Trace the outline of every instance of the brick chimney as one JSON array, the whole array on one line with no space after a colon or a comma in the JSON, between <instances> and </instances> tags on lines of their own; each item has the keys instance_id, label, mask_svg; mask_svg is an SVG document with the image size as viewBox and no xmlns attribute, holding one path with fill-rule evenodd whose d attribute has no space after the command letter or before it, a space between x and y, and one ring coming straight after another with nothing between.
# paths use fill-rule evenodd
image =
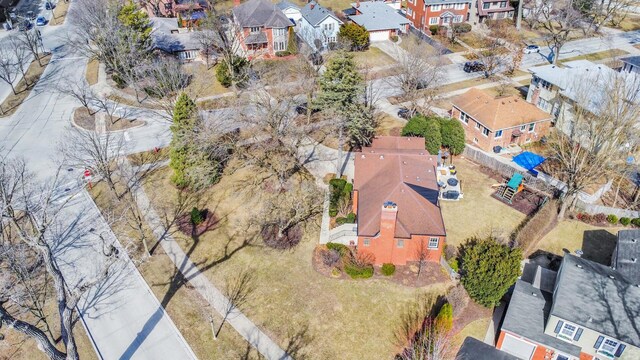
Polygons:
<instances>
[{"instance_id":1,"label":"brick chimney","mask_svg":"<svg viewBox=\"0 0 640 360\"><path fill-rule=\"evenodd\" d=\"M315 2L310 2L310 9L313 10L315 6Z\"/></svg>"},{"instance_id":2,"label":"brick chimney","mask_svg":"<svg viewBox=\"0 0 640 360\"><path fill-rule=\"evenodd\" d=\"M241 1L239 0L233 0L233 6L235 7L239 6Z\"/></svg>"},{"instance_id":3,"label":"brick chimney","mask_svg":"<svg viewBox=\"0 0 640 360\"><path fill-rule=\"evenodd\" d=\"M390 201L386 201L382 207L381 215L380 234L380 238L395 238L395 231L397 215L397 204Z\"/></svg>"}]
</instances>

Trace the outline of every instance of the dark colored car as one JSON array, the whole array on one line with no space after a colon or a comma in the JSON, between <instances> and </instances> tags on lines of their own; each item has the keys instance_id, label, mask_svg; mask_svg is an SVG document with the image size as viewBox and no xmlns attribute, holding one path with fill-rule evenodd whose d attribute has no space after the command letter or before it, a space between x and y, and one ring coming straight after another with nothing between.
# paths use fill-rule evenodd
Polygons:
<instances>
[{"instance_id":1,"label":"dark colored car","mask_svg":"<svg viewBox=\"0 0 640 360\"><path fill-rule=\"evenodd\" d=\"M307 114L308 105L307 102L304 102L304 103L297 105L295 109L296 113L303 115ZM320 111L316 108L311 108L311 112L312 114L317 112Z\"/></svg>"},{"instance_id":2,"label":"dark colored car","mask_svg":"<svg viewBox=\"0 0 640 360\"><path fill-rule=\"evenodd\" d=\"M463 70L468 73L475 72L483 71L485 70L485 66L482 62L476 61L465 62Z\"/></svg>"},{"instance_id":3,"label":"dark colored car","mask_svg":"<svg viewBox=\"0 0 640 360\"><path fill-rule=\"evenodd\" d=\"M20 22L18 26L19 31L25 31L30 30L33 26L33 24L29 21L25 20L25 21Z\"/></svg>"},{"instance_id":4,"label":"dark colored car","mask_svg":"<svg viewBox=\"0 0 640 360\"><path fill-rule=\"evenodd\" d=\"M31 20L35 20L36 18L36 16L34 12L32 11L27 11L26 16L27 18Z\"/></svg>"},{"instance_id":5,"label":"dark colored car","mask_svg":"<svg viewBox=\"0 0 640 360\"><path fill-rule=\"evenodd\" d=\"M47 10L51 10L56 7L55 6L55 5L48 1L45 4L45 9Z\"/></svg>"},{"instance_id":6,"label":"dark colored car","mask_svg":"<svg viewBox=\"0 0 640 360\"><path fill-rule=\"evenodd\" d=\"M407 119L411 118L411 112L409 109L405 108L400 108L397 113L398 117L405 119Z\"/></svg>"},{"instance_id":7,"label":"dark colored car","mask_svg":"<svg viewBox=\"0 0 640 360\"><path fill-rule=\"evenodd\" d=\"M309 60L313 65L317 66L322 65L324 61L322 55L318 53L313 53L309 55Z\"/></svg>"}]
</instances>

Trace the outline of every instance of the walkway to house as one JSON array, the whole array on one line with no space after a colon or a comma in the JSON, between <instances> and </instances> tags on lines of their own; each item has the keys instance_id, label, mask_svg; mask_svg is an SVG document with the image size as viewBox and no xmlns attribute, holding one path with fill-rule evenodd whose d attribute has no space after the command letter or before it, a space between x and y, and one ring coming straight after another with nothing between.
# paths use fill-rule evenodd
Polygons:
<instances>
[{"instance_id":1,"label":"walkway to house","mask_svg":"<svg viewBox=\"0 0 640 360\"><path fill-rule=\"evenodd\" d=\"M227 323L231 325L247 342L257 349L259 353L267 359L293 359L276 343L238 309L231 306L230 302L219 289L215 287L188 257L166 228L151 203L142 186L135 186L134 189L136 202L141 212L145 215L145 219L167 255L173 262L180 273L207 302L226 319ZM125 159L125 167L131 167L130 163ZM138 167L134 171L139 171Z\"/></svg>"}]
</instances>

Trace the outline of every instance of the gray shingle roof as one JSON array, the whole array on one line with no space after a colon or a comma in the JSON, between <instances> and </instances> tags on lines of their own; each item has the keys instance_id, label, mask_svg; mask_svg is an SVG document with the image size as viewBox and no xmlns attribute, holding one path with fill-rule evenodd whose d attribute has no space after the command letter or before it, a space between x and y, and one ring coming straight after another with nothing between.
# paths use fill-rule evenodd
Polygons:
<instances>
[{"instance_id":1,"label":"gray shingle roof","mask_svg":"<svg viewBox=\"0 0 640 360\"><path fill-rule=\"evenodd\" d=\"M367 2L354 3L350 4L362 14L358 15L349 16L350 19L357 24L362 26L369 31L387 30L394 29L400 29L406 24L410 24L410 21L393 8L381 1L365 1Z\"/></svg>"},{"instance_id":2,"label":"gray shingle roof","mask_svg":"<svg viewBox=\"0 0 640 360\"><path fill-rule=\"evenodd\" d=\"M250 0L233 8L232 12L239 25L244 28L251 27L284 28L292 25L290 21L281 10L268 0Z\"/></svg>"},{"instance_id":3,"label":"gray shingle roof","mask_svg":"<svg viewBox=\"0 0 640 360\"><path fill-rule=\"evenodd\" d=\"M638 330L640 326L640 287L632 284L619 272L608 267L570 254L566 254L558 274L557 283L557 289L554 294L554 301L550 313L558 317L593 330L634 346L640 346L640 334Z\"/></svg>"},{"instance_id":4,"label":"gray shingle roof","mask_svg":"<svg viewBox=\"0 0 640 360\"><path fill-rule=\"evenodd\" d=\"M630 64L634 66L640 66L640 56L630 56L632 57L627 57L619 59L622 61L622 62Z\"/></svg>"},{"instance_id":5,"label":"gray shingle roof","mask_svg":"<svg viewBox=\"0 0 640 360\"><path fill-rule=\"evenodd\" d=\"M549 310L551 306L552 294L541 290L522 280L517 280L512 297L509 303L502 327L502 329L524 337L532 341L571 355L578 357L580 356L580 347L561 340L557 338L544 333L545 324L549 315Z\"/></svg>"},{"instance_id":6,"label":"gray shingle roof","mask_svg":"<svg viewBox=\"0 0 640 360\"><path fill-rule=\"evenodd\" d=\"M316 2L313 1L308 3L302 8L301 13L302 17L306 19L311 25L315 27L328 17L332 17L338 21L342 24L342 20L341 22L334 13L323 7Z\"/></svg>"},{"instance_id":7,"label":"gray shingle roof","mask_svg":"<svg viewBox=\"0 0 640 360\"><path fill-rule=\"evenodd\" d=\"M622 230L618 232L618 240L615 252L612 257L612 267L626 277L628 281L634 284L640 284L640 230Z\"/></svg>"},{"instance_id":8,"label":"gray shingle roof","mask_svg":"<svg viewBox=\"0 0 640 360\"><path fill-rule=\"evenodd\" d=\"M194 32L190 32L172 33L172 31L178 31L176 18L162 18L156 17L152 19L152 39L155 48L171 53L180 51L200 49L201 46L196 37Z\"/></svg>"},{"instance_id":9,"label":"gray shingle roof","mask_svg":"<svg viewBox=\"0 0 640 360\"><path fill-rule=\"evenodd\" d=\"M514 356L499 350L494 347L472 337L466 337L454 360L518 360L518 358Z\"/></svg>"},{"instance_id":10,"label":"gray shingle roof","mask_svg":"<svg viewBox=\"0 0 640 360\"><path fill-rule=\"evenodd\" d=\"M245 40L245 44L249 45L250 44L260 44L267 43L267 38L265 33L264 32L260 32L258 33L254 33L247 36Z\"/></svg>"},{"instance_id":11,"label":"gray shingle roof","mask_svg":"<svg viewBox=\"0 0 640 360\"><path fill-rule=\"evenodd\" d=\"M276 4L279 9L283 11L289 8L293 8L294 9L299 10L301 9L297 6L288 1L284 0L283 0Z\"/></svg>"}]
</instances>

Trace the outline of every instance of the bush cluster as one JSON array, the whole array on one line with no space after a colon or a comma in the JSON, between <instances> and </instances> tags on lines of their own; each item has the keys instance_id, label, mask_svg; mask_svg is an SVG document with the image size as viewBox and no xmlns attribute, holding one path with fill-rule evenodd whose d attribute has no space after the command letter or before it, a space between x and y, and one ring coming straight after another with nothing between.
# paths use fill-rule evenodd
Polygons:
<instances>
[{"instance_id":1,"label":"bush cluster","mask_svg":"<svg viewBox=\"0 0 640 360\"><path fill-rule=\"evenodd\" d=\"M340 253L334 249L327 249L322 251L321 255L322 259L324 265L329 267L333 266L337 264L341 257Z\"/></svg>"},{"instance_id":2,"label":"bush cluster","mask_svg":"<svg viewBox=\"0 0 640 360\"><path fill-rule=\"evenodd\" d=\"M619 219L620 224L625 225L623 226L627 226L631 223L631 219L627 217L623 217Z\"/></svg>"},{"instance_id":3,"label":"bush cluster","mask_svg":"<svg viewBox=\"0 0 640 360\"><path fill-rule=\"evenodd\" d=\"M428 27L431 34L432 35L437 35L439 30L439 26L437 25L432 25Z\"/></svg>"},{"instance_id":4,"label":"bush cluster","mask_svg":"<svg viewBox=\"0 0 640 360\"><path fill-rule=\"evenodd\" d=\"M204 222L205 218L203 212L196 207L193 207L190 213L190 220L192 224L197 226Z\"/></svg>"},{"instance_id":5,"label":"bush cluster","mask_svg":"<svg viewBox=\"0 0 640 360\"><path fill-rule=\"evenodd\" d=\"M624 217L618 218L615 214L611 214L607 215L602 213L600 213L593 215L586 213L576 213L576 219L586 223L595 224L602 223L605 221L609 223L614 225L619 223L624 226L634 225L640 227L640 218L634 218Z\"/></svg>"},{"instance_id":6,"label":"bush cluster","mask_svg":"<svg viewBox=\"0 0 640 360\"><path fill-rule=\"evenodd\" d=\"M449 266L456 272L459 272L459 264L458 259L454 258L448 261Z\"/></svg>"},{"instance_id":7,"label":"bush cluster","mask_svg":"<svg viewBox=\"0 0 640 360\"><path fill-rule=\"evenodd\" d=\"M356 221L356 217L355 213L351 212L345 217L340 217L336 218L336 222L338 225L342 225L346 223L355 223Z\"/></svg>"},{"instance_id":8,"label":"bush cluster","mask_svg":"<svg viewBox=\"0 0 640 360\"><path fill-rule=\"evenodd\" d=\"M344 267L344 271L353 279L364 279L372 277L374 272L373 266L358 266L352 263L347 263Z\"/></svg>"},{"instance_id":9,"label":"bush cluster","mask_svg":"<svg viewBox=\"0 0 640 360\"><path fill-rule=\"evenodd\" d=\"M350 200L353 189L353 184L349 183L344 179L332 179L329 181L330 191L330 196L329 215L333 217L337 216L338 212L338 206L341 200L344 201L343 199ZM350 219L349 215L343 223L350 222L355 222L355 213L353 216L353 221L346 221Z\"/></svg>"},{"instance_id":10,"label":"bush cluster","mask_svg":"<svg viewBox=\"0 0 640 360\"><path fill-rule=\"evenodd\" d=\"M640 218L633 218L635 219L631 220L631 224L635 226L640 227Z\"/></svg>"},{"instance_id":11,"label":"bush cluster","mask_svg":"<svg viewBox=\"0 0 640 360\"><path fill-rule=\"evenodd\" d=\"M433 155L437 154L441 147L448 148L450 153L453 155L461 154L465 146L465 134L464 129L459 121L451 119L434 116L427 117L423 115L416 115L408 121L402 130L401 136L417 136L425 138L425 148Z\"/></svg>"},{"instance_id":12,"label":"bush cluster","mask_svg":"<svg viewBox=\"0 0 640 360\"><path fill-rule=\"evenodd\" d=\"M382 274L386 276L390 276L394 274L395 272L395 265L390 263L384 263L381 268L381 270Z\"/></svg>"},{"instance_id":13,"label":"bush cluster","mask_svg":"<svg viewBox=\"0 0 640 360\"><path fill-rule=\"evenodd\" d=\"M329 250L333 250L337 252L341 257L347 256L351 254L351 250L345 245L337 243L332 243L330 242L326 244L326 245Z\"/></svg>"},{"instance_id":14,"label":"bush cluster","mask_svg":"<svg viewBox=\"0 0 640 360\"><path fill-rule=\"evenodd\" d=\"M606 214L602 213L598 213L593 216L593 221L596 223L603 223L607 218Z\"/></svg>"},{"instance_id":15,"label":"bush cluster","mask_svg":"<svg viewBox=\"0 0 640 360\"><path fill-rule=\"evenodd\" d=\"M283 57L287 56L292 55L290 51L284 50L286 51L278 51L274 54L278 57Z\"/></svg>"},{"instance_id":16,"label":"bush cluster","mask_svg":"<svg viewBox=\"0 0 640 360\"><path fill-rule=\"evenodd\" d=\"M398 40L398 36L396 35L392 35L390 38L391 41L393 42L397 42Z\"/></svg>"},{"instance_id":17,"label":"bush cluster","mask_svg":"<svg viewBox=\"0 0 640 360\"><path fill-rule=\"evenodd\" d=\"M611 214L606 217L607 222L608 222L612 224L617 224L618 222L618 217L616 215L612 214Z\"/></svg>"}]
</instances>

